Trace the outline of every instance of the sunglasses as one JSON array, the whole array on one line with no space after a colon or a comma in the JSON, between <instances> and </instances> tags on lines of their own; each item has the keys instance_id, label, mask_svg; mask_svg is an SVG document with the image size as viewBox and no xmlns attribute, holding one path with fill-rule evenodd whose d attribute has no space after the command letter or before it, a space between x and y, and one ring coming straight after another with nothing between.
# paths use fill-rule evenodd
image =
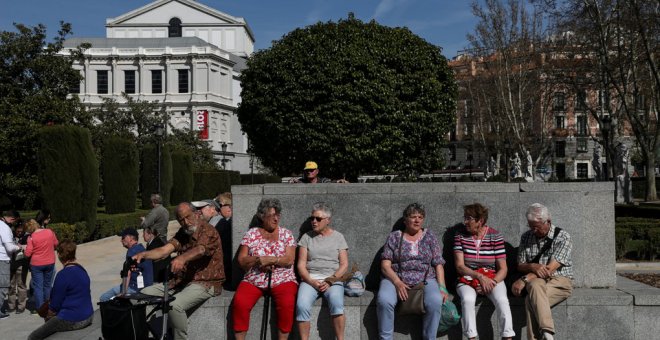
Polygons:
<instances>
[{"instance_id":1,"label":"sunglasses","mask_svg":"<svg viewBox=\"0 0 660 340\"><path fill-rule=\"evenodd\" d=\"M312 220L316 220L317 222L321 222L323 220L327 218L328 217L321 217L311 216L310 219Z\"/></svg>"}]
</instances>

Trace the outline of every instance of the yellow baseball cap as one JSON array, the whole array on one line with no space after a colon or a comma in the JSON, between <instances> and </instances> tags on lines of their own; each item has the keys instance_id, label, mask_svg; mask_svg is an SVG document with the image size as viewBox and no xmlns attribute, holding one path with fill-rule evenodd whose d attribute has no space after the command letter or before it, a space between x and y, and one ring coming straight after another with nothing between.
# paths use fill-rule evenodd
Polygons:
<instances>
[{"instance_id":1,"label":"yellow baseball cap","mask_svg":"<svg viewBox=\"0 0 660 340\"><path fill-rule=\"evenodd\" d=\"M316 162L312 161L309 161L305 163L304 171L305 170L313 170L318 169L318 166Z\"/></svg>"}]
</instances>

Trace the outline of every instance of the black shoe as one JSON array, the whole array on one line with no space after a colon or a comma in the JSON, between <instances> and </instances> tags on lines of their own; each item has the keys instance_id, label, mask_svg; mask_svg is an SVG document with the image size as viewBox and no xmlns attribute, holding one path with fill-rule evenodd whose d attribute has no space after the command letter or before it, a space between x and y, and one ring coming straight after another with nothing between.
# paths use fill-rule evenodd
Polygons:
<instances>
[{"instance_id":1,"label":"black shoe","mask_svg":"<svg viewBox=\"0 0 660 340\"><path fill-rule=\"evenodd\" d=\"M9 314L8 313L0 312L0 319L5 319L9 317Z\"/></svg>"}]
</instances>

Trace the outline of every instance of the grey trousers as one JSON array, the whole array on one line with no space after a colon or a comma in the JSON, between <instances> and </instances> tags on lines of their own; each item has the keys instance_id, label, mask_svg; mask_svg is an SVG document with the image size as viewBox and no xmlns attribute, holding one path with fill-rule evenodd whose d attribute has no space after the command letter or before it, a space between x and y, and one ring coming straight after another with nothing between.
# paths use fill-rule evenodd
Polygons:
<instances>
[{"instance_id":1,"label":"grey trousers","mask_svg":"<svg viewBox=\"0 0 660 340\"><path fill-rule=\"evenodd\" d=\"M52 318L41 326L35 330L28 336L28 340L38 340L45 339L51 335L57 332L69 331L76 330L84 328L88 326L92 323L93 318L93 314L87 319L82 321L76 322L72 322L61 319L60 320L57 316Z\"/></svg>"},{"instance_id":2,"label":"grey trousers","mask_svg":"<svg viewBox=\"0 0 660 340\"><path fill-rule=\"evenodd\" d=\"M7 299L7 295L10 284L10 261L0 261L0 307L4 306L4 304Z\"/></svg>"}]
</instances>

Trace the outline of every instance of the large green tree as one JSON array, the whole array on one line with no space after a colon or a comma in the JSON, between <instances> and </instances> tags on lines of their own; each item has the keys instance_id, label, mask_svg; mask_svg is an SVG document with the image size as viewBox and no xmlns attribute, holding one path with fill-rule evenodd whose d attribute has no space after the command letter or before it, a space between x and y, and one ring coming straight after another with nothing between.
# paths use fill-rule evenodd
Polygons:
<instances>
[{"instance_id":1,"label":"large green tree","mask_svg":"<svg viewBox=\"0 0 660 340\"><path fill-rule=\"evenodd\" d=\"M60 29L52 42L46 42L46 28L42 25L30 27L15 23L15 31L0 31L0 127L2 131L0 137L0 195L6 195L15 208L30 208L38 203L39 192L36 161L37 140L36 133L40 127L47 125L80 125L89 126L90 118L81 108L77 98L67 98L70 86L80 81L80 74L72 68L72 59L63 58L57 55L66 36L72 32L69 24L61 23Z\"/></svg>"},{"instance_id":2,"label":"large green tree","mask_svg":"<svg viewBox=\"0 0 660 340\"><path fill-rule=\"evenodd\" d=\"M320 23L292 31L267 49L255 53L248 61L248 67L242 74L242 101L237 112L240 123L250 139L252 150L264 165L283 175L298 172L305 161L312 159L320 163L324 175L354 177L362 173L400 172L409 174L437 169L443 162L442 146L444 138L454 124L457 88L446 59L441 53L441 48L428 43L405 28L394 28L383 26L373 21L365 23L349 14L348 18L334 22Z\"/></svg>"}]
</instances>

